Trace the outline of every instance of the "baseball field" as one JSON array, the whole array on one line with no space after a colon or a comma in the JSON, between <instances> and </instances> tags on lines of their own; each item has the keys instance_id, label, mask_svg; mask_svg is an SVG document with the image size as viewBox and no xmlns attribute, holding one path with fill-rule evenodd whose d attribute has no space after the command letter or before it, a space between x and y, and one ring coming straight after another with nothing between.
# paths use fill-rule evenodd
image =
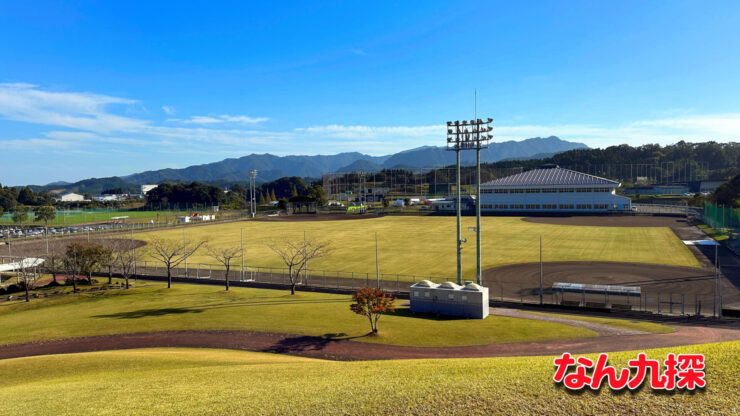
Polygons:
<instances>
[{"instance_id":1,"label":"baseball field","mask_svg":"<svg viewBox=\"0 0 740 416\"><path fill-rule=\"evenodd\" d=\"M267 245L271 240L283 238L300 240L305 237L329 242L332 252L326 257L312 261L310 267L314 270L349 271L375 274L375 233L378 238L378 259L381 273L430 276L454 276L456 269L455 242L456 223L454 217L388 216L349 221L266 221L252 220L186 228L185 235L182 229L169 230L138 234L137 239L150 241L153 235L171 239L207 239L211 245L219 247L240 247L243 232L246 266L284 267L279 258ZM482 259L484 269L511 264L538 262L541 235L544 262L580 261L627 262L680 266L699 267L699 261L668 227L613 227L548 224L530 222L517 217L483 217L482 222ZM475 218L463 216L462 235L468 242L463 244L463 272L468 275L475 272L475 233L470 228L475 226ZM192 263L217 263L202 249L188 260ZM235 259L232 264L236 266L241 264L241 259Z\"/></svg>"}]
</instances>

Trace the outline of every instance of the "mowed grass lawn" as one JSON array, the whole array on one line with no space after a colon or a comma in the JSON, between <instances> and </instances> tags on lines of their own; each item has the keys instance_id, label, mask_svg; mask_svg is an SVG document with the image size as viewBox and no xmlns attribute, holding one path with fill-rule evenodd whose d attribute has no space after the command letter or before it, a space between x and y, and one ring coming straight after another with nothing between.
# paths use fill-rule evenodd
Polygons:
<instances>
[{"instance_id":1,"label":"mowed grass lawn","mask_svg":"<svg viewBox=\"0 0 740 416\"><path fill-rule=\"evenodd\" d=\"M740 407L740 341L645 351L649 358L665 359L667 353L701 353L705 355L707 387L701 391L668 394L651 391L649 387L633 392L626 391L615 393L604 387L598 392L571 393L551 381L554 370L552 357L336 362L241 351L179 349L144 349L21 358L0 361L0 398L9 414L68 415L86 414L109 415L147 414L158 415L202 414L207 415L266 414L322 415L327 414L472 414L487 415L536 414L559 415L588 414L739 414ZM620 368L638 352L610 353L610 364Z\"/></svg>"},{"instance_id":2,"label":"mowed grass lawn","mask_svg":"<svg viewBox=\"0 0 740 416\"><path fill-rule=\"evenodd\" d=\"M248 221L186 228L187 239L207 239L215 246L240 247L240 231L244 229L245 264L250 266L283 267L282 263L266 244L269 240L284 237L301 240L305 234L310 238L329 241L333 250L329 256L310 262L310 268L316 270L349 271L375 274L375 233L378 232L380 273L448 277L456 274L455 236L456 224L454 217L397 217L389 216L355 221L321 221L287 222ZM539 261L539 237L543 237L543 261L594 261L635 262L700 267L699 263L687 247L666 227L603 227L538 224L511 217L483 217L482 222L482 260L484 269L501 265ZM475 233L467 229L475 225L475 217L463 217L463 237L469 241L463 245L463 268L466 276L475 275ZM189 259L189 263L216 263L204 249ZM183 239L182 229L155 232L162 238ZM148 241L154 233L141 233L137 238ZM235 259L233 265L241 265L241 259Z\"/></svg>"},{"instance_id":3,"label":"mowed grass lawn","mask_svg":"<svg viewBox=\"0 0 740 416\"><path fill-rule=\"evenodd\" d=\"M369 331L368 319L350 312L351 296L304 292L291 295L287 291L233 287L228 293L220 286L184 284L175 284L171 290L161 283L144 283L148 287L126 290L121 289L37 299L26 302L3 303L0 307L0 344L5 344L96 335L179 330L247 330L318 336L353 337L358 341L403 345L432 346L451 346L498 343L596 336L593 331L566 325L531 320L491 316L483 320L453 319L436 319L431 316L414 316L399 302L396 314L383 316L380 321L380 334L376 336L365 336Z\"/></svg>"},{"instance_id":4,"label":"mowed grass lawn","mask_svg":"<svg viewBox=\"0 0 740 416\"><path fill-rule=\"evenodd\" d=\"M167 219L171 222L179 215L185 215L185 212L169 211L110 211L96 212L68 211L63 214L62 212L57 212L56 217L48 223L49 226L70 225L97 222L102 222L109 221L115 217L127 216L129 220L159 219L161 221ZM12 224L13 222L10 214L0 216L0 224ZM34 221L34 215L30 212L28 224L44 225L43 223Z\"/></svg>"}]
</instances>

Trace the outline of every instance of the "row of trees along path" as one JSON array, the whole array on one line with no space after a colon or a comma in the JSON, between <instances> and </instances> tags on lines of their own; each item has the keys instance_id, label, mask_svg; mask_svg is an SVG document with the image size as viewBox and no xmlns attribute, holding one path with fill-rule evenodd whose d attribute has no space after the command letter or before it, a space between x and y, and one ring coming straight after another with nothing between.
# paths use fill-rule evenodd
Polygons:
<instances>
[{"instance_id":1,"label":"row of trees along path","mask_svg":"<svg viewBox=\"0 0 740 416\"><path fill-rule=\"evenodd\" d=\"M46 257L56 283L56 268L61 267L67 274L72 276L73 293L77 293L77 276L82 275L87 277L88 284L92 284L92 273L108 268L108 284L112 283L112 269L116 268L125 281L125 288L129 289L129 280L135 272L136 244L134 240L122 239L104 239L92 242L73 242L67 245L62 255L56 248ZM167 287L171 289L172 283L171 269L179 265L203 247L207 250L209 255L225 267L225 290L229 290L229 273L232 261L242 256L242 248L230 247L217 247L208 244L206 240L178 240L155 237L149 243L147 254L163 264L167 270ZM327 255L331 249L327 242L310 239L305 237L301 240L279 239L269 241L268 246L285 264L289 272L291 295L295 294L296 285L306 277L304 273L310 260L316 259ZM378 333L378 322L382 314L394 311L394 298L379 288L366 287L361 289L353 295L350 310L355 313L366 317L369 321L372 335ZM34 258L21 258L20 264L19 279L25 285L26 301L30 301L29 290L33 284L30 278Z\"/></svg>"}]
</instances>

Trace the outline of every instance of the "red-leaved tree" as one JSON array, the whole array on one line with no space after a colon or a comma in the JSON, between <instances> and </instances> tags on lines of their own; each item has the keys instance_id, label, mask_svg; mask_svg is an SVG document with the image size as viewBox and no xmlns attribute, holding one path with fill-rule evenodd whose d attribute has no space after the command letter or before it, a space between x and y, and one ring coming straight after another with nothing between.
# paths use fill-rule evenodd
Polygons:
<instances>
[{"instance_id":1,"label":"red-leaved tree","mask_svg":"<svg viewBox=\"0 0 740 416\"><path fill-rule=\"evenodd\" d=\"M365 287L353 294L352 298L355 303L350 305L350 309L356 314L366 316L369 320L371 327L372 334L378 333L378 322L382 314L395 311L394 304L395 300L393 296L378 288Z\"/></svg>"}]
</instances>

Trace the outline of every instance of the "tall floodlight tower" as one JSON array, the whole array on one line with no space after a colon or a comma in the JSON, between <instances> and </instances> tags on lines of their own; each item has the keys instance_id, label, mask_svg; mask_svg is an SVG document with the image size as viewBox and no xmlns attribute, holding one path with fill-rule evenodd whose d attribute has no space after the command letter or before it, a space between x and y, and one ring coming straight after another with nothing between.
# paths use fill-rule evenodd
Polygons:
<instances>
[{"instance_id":1,"label":"tall floodlight tower","mask_svg":"<svg viewBox=\"0 0 740 416\"><path fill-rule=\"evenodd\" d=\"M447 122L447 150L456 151L456 186L457 240L457 283L462 285L461 264L461 246L463 242L461 234L461 193L460 170L460 150L476 150L477 168L477 185L476 215L477 219L476 234L477 248L476 253L477 271L476 282L481 285L481 236L480 217L481 213L480 192L480 150L488 147L488 142L494 137L490 133L493 129L490 125L494 120L489 117L486 121L479 119Z\"/></svg>"},{"instance_id":2,"label":"tall floodlight tower","mask_svg":"<svg viewBox=\"0 0 740 416\"><path fill-rule=\"evenodd\" d=\"M472 128L473 132L473 138L476 153L476 209L476 281L480 286L482 282L481 239L481 207L482 203L481 198L481 180L480 153L481 149L488 148L488 143L493 137L491 133L493 129L489 124L493 122L493 118L489 118L485 121L477 119L470 122L475 124Z\"/></svg>"},{"instance_id":3,"label":"tall floodlight tower","mask_svg":"<svg viewBox=\"0 0 740 416\"><path fill-rule=\"evenodd\" d=\"M252 218L254 218L256 214L256 200L255 196L256 190L256 184L257 170L249 170L250 184L250 213Z\"/></svg>"},{"instance_id":4,"label":"tall floodlight tower","mask_svg":"<svg viewBox=\"0 0 740 416\"><path fill-rule=\"evenodd\" d=\"M457 284L462 285L461 258L461 246L462 242L461 233L461 207L460 154L465 136L466 134L470 135L467 129L467 121L462 122L458 121L453 122L447 121L447 151L456 151L456 226L457 224L456 239L457 271Z\"/></svg>"}]
</instances>

